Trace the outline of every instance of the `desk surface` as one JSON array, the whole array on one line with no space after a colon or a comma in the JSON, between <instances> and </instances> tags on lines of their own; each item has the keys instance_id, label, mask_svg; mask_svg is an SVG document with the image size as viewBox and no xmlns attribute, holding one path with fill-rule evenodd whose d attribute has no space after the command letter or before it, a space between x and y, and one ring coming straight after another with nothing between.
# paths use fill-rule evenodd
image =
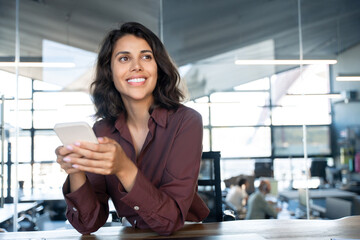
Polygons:
<instances>
[{"instance_id":1,"label":"desk surface","mask_svg":"<svg viewBox=\"0 0 360 240\"><path fill-rule=\"evenodd\" d=\"M67 230L48 231L36 232L0 233L0 239L14 240L19 239L80 239L94 239L98 240L113 239L198 239L238 239L257 240L261 239L274 240L283 240L287 239L296 240L312 239L321 240L329 240L332 238L360 238L360 216L352 216L336 220L302 220L298 219L284 220L278 220L274 219L268 220L244 220L216 223L194 224L188 224L183 228L172 235L165 237L159 236L155 233L149 230L144 230L122 227L103 227L94 234L86 236L82 236L73 229Z\"/></svg>"},{"instance_id":2,"label":"desk surface","mask_svg":"<svg viewBox=\"0 0 360 240\"><path fill-rule=\"evenodd\" d=\"M309 192L310 198L321 198L332 197L347 198L351 198L357 196L357 194L352 192L345 191L337 189L333 188L335 189L310 189ZM298 199L299 197L299 195L298 190L287 190L279 193L279 196L283 197L287 199Z\"/></svg>"}]
</instances>

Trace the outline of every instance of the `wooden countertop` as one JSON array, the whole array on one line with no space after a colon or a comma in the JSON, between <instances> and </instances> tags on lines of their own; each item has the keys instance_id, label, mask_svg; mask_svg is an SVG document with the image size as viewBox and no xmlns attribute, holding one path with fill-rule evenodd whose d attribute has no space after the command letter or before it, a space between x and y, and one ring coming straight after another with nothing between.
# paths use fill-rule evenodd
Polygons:
<instances>
[{"instance_id":1,"label":"wooden countertop","mask_svg":"<svg viewBox=\"0 0 360 240\"><path fill-rule=\"evenodd\" d=\"M329 240L333 238L345 238L360 239L360 216L351 216L336 220L310 220L296 219L284 220L280 219L262 220L244 220L216 223L194 224L187 224L180 230L170 236L160 236L149 230L144 230L122 227L104 227L100 229L95 233L91 235L83 236L73 229L67 230L46 231L34 232L0 233L0 239L48 239L94 239L98 240L113 239L195 239L199 240L206 239L236 239L259 240L263 239L278 240L303 240L308 239L325 240Z\"/></svg>"}]
</instances>

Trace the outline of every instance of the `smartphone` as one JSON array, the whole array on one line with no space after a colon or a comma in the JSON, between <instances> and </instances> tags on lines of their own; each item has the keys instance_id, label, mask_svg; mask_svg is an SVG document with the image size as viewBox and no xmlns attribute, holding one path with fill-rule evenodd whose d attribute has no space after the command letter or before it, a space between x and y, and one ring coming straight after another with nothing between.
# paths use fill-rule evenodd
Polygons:
<instances>
[{"instance_id":1,"label":"smartphone","mask_svg":"<svg viewBox=\"0 0 360 240\"><path fill-rule=\"evenodd\" d=\"M64 146L71 144L73 144L78 141L85 141L94 143L98 143L97 137L96 136L93 130L89 125L88 123L84 122L70 122L66 123L58 123L54 126L54 130L57 135Z\"/></svg>"}]
</instances>

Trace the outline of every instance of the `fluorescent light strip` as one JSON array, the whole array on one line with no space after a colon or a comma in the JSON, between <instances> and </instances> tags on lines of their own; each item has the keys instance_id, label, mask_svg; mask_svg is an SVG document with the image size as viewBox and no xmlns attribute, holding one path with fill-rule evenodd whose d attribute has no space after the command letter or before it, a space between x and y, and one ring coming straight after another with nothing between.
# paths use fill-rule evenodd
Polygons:
<instances>
[{"instance_id":1,"label":"fluorescent light strip","mask_svg":"<svg viewBox=\"0 0 360 240\"><path fill-rule=\"evenodd\" d=\"M360 81L360 76L337 76L336 79L336 81Z\"/></svg>"},{"instance_id":2,"label":"fluorescent light strip","mask_svg":"<svg viewBox=\"0 0 360 240\"><path fill-rule=\"evenodd\" d=\"M296 97L303 97L307 96L314 97L324 97L334 99L338 99L342 98L342 95L339 93L325 93L323 94L288 94L285 96Z\"/></svg>"},{"instance_id":3,"label":"fluorescent light strip","mask_svg":"<svg viewBox=\"0 0 360 240\"><path fill-rule=\"evenodd\" d=\"M35 68L39 67L46 68L46 67L51 68L71 68L75 67L75 63L69 62L0 62L0 67L14 67L18 66L19 67L35 67Z\"/></svg>"},{"instance_id":4,"label":"fluorescent light strip","mask_svg":"<svg viewBox=\"0 0 360 240\"><path fill-rule=\"evenodd\" d=\"M305 64L303 65L310 64L336 64L337 62L337 60L237 60L236 59L235 64L240 65L298 65Z\"/></svg>"}]
</instances>

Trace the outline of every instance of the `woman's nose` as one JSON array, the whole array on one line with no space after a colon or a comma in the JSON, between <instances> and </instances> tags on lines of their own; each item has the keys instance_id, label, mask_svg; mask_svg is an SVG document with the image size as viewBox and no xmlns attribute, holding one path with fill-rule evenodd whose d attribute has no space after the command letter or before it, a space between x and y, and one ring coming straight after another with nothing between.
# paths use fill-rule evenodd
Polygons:
<instances>
[{"instance_id":1,"label":"woman's nose","mask_svg":"<svg viewBox=\"0 0 360 240\"><path fill-rule=\"evenodd\" d=\"M133 60L131 67L131 71L140 71L142 70L142 66L141 65L140 60Z\"/></svg>"}]
</instances>

